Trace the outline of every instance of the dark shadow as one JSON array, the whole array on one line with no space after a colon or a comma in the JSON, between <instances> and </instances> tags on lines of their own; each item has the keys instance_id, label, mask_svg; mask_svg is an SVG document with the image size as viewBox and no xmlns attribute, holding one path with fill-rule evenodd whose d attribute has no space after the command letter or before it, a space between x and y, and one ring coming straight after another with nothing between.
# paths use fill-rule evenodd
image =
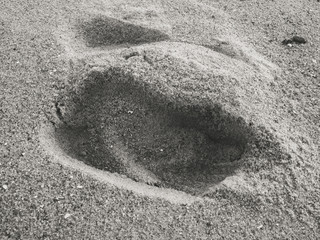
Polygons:
<instances>
[{"instance_id":1,"label":"dark shadow","mask_svg":"<svg viewBox=\"0 0 320 240\"><path fill-rule=\"evenodd\" d=\"M164 41L169 39L168 35L158 30L146 28L141 26L136 25L121 21L113 18L103 17L96 17L91 20L80 24L79 25L79 31L83 36L87 46L92 47L101 47L110 45L131 44L135 45L140 44L153 42Z\"/></svg>"},{"instance_id":2,"label":"dark shadow","mask_svg":"<svg viewBox=\"0 0 320 240\"><path fill-rule=\"evenodd\" d=\"M185 191L194 195L201 194L213 185L218 183L235 172L241 163L240 159L246 150L248 142L253 135L253 130L240 119L223 110L220 105L188 105L181 101L175 101L160 93L154 86L139 82L119 68L113 68L104 73L98 72L92 72L82 91L78 96L75 108L66 114L65 120L66 124L56 129L56 137L61 146L68 154L97 168L126 175L137 181L146 182L138 176L139 172L131 170L128 161L132 161L141 166L161 180L161 184L153 184Z\"/></svg>"}]
</instances>

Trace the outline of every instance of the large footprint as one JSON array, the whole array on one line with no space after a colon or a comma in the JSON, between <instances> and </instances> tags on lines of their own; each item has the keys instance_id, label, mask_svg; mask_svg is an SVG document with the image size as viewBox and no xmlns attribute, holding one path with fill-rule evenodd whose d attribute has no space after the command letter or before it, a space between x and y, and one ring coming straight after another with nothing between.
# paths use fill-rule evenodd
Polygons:
<instances>
[{"instance_id":1,"label":"large footprint","mask_svg":"<svg viewBox=\"0 0 320 240\"><path fill-rule=\"evenodd\" d=\"M61 122L56 124L53 136L61 151L74 158L98 169L125 175L136 181L156 186L172 188L196 195L200 195L235 172L238 167L247 159L251 157L259 146L259 141L267 141L268 132L261 132L251 121L253 115L259 119L259 100L263 94L265 99L272 99L272 93L267 89L271 76L264 76L256 67L222 52L212 51L205 47L192 44L172 42L155 42L168 40L168 36L159 32L108 18L96 19L81 25L84 41L91 47L115 45L118 49L100 53L90 58L90 66L96 66L89 73L83 84L66 98L62 97L56 105ZM135 45L127 49L121 49L123 44ZM136 46L142 43L150 43L142 46Z\"/></svg>"},{"instance_id":2,"label":"large footprint","mask_svg":"<svg viewBox=\"0 0 320 240\"><path fill-rule=\"evenodd\" d=\"M81 100L71 112L66 112L64 118L64 124L58 127L56 134L62 148L72 156L100 169L127 175L135 180L158 186L167 186L192 193L202 192L207 187L219 182L234 171L245 149L251 135L250 128L237 118L224 111L220 105L192 105L184 104L183 101L175 100L154 91L151 86L144 85L119 68L112 68L103 72L93 71L89 76L87 85L81 95Z\"/></svg>"}]
</instances>

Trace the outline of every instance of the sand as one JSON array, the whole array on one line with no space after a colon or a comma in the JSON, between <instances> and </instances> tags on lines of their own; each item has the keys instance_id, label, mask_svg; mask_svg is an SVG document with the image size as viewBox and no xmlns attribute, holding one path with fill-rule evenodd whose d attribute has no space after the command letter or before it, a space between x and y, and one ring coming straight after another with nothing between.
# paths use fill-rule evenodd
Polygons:
<instances>
[{"instance_id":1,"label":"sand","mask_svg":"<svg viewBox=\"0 0 320 240\"><path fill-rule=\"evenodd\" d=\"M0 79L1 83L0 128L0 239L319 239L320 214L319 195L320 167L319 159L320 109L319 101L320 23L320 5L316 0L305 2L294 0L282 2L185 0L177 2L141 0L129 1L54 1L1 1L0 16ZM302 37L307 41L285 41L295 36Z\"/></svg>"}]
</instances>

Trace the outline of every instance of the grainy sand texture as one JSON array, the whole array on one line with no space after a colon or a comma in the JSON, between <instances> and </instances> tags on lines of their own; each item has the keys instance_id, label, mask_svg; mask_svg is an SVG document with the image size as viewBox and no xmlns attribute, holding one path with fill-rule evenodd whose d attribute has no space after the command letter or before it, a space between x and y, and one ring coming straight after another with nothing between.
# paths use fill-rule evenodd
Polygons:
<instances>
[{"instance_id":1,"label":"grainy sand texture","mask_svg":"<svg viewBox=\"0 0 320 240\"><path fill-rule=\"evenodd\" d=\"M251 239L320 239L320 103L320 3L316 0L259 1L255 0L236 1L204 0L159 1L149 0L118 1L106 0L83 1L79 0L36 0L14 1L0 0L0 239Z\"/></svg>"}]
</instances>

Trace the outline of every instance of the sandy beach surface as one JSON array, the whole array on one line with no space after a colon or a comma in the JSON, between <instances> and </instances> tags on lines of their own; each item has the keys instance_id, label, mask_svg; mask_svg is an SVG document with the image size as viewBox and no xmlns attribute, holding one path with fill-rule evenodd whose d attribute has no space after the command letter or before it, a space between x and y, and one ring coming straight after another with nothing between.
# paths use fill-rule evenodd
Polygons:
<instances>
[{"instance_id":1,"label":"sandy beach surface","mask_svg":"<svg viewBox=\"0 0 320 240\"><path fill-rule=\"evenodd\" d=\"M156 0L49 0L0 0L0 239L228 239L320 239L320 2L316 0L259 1L255 0L184 0L178 1Z\"/></svg>"}]
</instances>

